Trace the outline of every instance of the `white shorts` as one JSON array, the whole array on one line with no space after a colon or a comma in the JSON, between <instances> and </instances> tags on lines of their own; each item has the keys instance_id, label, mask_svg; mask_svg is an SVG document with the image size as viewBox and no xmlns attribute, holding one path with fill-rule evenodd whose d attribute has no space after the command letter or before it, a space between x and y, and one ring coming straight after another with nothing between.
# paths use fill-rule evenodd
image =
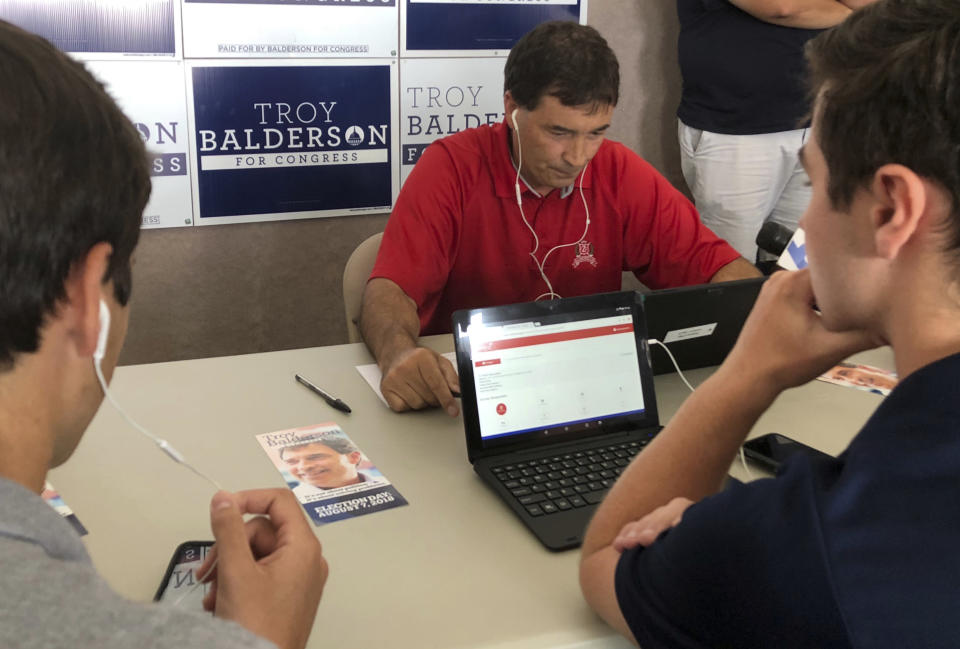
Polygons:
<instances>
[{"instance_id":1,"label":"white shorts","mask_svg":"<svg viewBox=\"0 0 960 649\"><path fill-rule=\"evenodd\" d=\"M692 193L703 223L719 236L725 239L751 263L757 258L756 235L765 222L774 221L792 230L796 229L798 221L809 203L811 192L807 175L800 164L798 153L808 133L808 128L760 135L724 135L692 128L679 121L678 130L683 175Z\"/></svg>"}]
</instances>

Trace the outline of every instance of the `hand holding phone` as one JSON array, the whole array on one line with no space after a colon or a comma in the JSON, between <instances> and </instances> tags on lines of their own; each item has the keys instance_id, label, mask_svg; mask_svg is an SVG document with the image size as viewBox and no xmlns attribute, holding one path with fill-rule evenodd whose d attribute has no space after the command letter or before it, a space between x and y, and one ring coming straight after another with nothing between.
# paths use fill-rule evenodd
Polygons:
<instances>
[{"instance_id":1,"label":"hand holding phone","mask_svg":"<svg viewBox=\"0 0 960 649\"><path fill-rule=\"evenodd\" d=\"M303 515L302 508L288 489L265 489L229 493L221 491L214 495L211 505L211 524L217 543L197 572L204 575L217 560L211 588L204 600L204 607L219 617L235 621L254 633L273 642L281 649L303 649L309 637L328 571L319 541ZM258 515L247 521L242 517L246 514Z\"/></svg>"},{"instance_id":2,"label":"hand holding phone","mask_svg":"<svg viewBox=\"0 0 960 649\"><path fill-rule=\"evenodd\" d=\"M196 571L203 561L213 545L213 541L187 541L179 545L174 552L166 570L161 583L154 597L154 601L170 601L181 607L198 611L202 609L202 602L207 590L206 586L198 587L199 582Z\"/></svg>"}]
</instances>

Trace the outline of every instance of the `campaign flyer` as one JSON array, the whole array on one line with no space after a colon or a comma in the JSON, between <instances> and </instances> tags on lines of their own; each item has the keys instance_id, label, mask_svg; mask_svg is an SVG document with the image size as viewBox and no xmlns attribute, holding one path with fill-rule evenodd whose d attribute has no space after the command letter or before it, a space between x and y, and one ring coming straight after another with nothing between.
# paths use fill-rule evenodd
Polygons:
<instances>
[{"instance_id":1,"label":"campaign flyer","mask_svg":"<svg viewBox=\"0 0 960 649\"><path fill-rule=\"evenodd\" d=\"M407 502L351 439L334 422L256 435L258 441L314 523L319 525L406 505Z\"/></svg>"},{"instance_id":2,"label":"campaign flyer","mask_svg":"<svg viewBox=\"0 0 960 649\"><path fill-rule=\"evenodd\" d=\"M65 503L62 498L53 486L47 481L45 481L44 489L41 493L41 497L59 514L71 524L80 536L85 536L88 532L73 512Z\"/></svg>"},{"instance_id":3,"label":"campaign flyer","mask_svg":"<svg viewBox=\"0 0 960 649\"><path fill-rule=\"evenodd\" d=\"M822 375L817 379L825 382L871 392L885 396L889 394L899 381L896 373L876 367L846 362L842 362Z\"/></svg>"}]
</instances>

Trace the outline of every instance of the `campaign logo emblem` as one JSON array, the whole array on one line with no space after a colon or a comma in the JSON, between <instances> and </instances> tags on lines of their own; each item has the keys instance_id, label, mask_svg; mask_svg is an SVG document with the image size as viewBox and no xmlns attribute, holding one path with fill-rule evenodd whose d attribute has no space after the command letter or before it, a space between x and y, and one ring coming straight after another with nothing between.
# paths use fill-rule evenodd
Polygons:
<instances>
[{"instance_id":1,"label":"campaign logo emblem","mask_svg":"<svg viewBox=\"0 0 960 649\"><path fill-rule=\"evenodd\" d=\"M346 130L346 140L349 145L354 146L358 146L362 144L364 139L364 132L359 126L352 126Z\"/></svg>"},{"instance_id":2,"label":"campaign logo emblem","mask_svg":"<svg viewBox=\"0 0 960 649\"><path fill-rule=\"evenodd\" d=\"M271 218L342 214L357 210L389 209L392 197L390 65L319 65L192 68L200 218L261 215Z\"/></svg>"},{"instance_id":3,"label":"campaign logo emblem","mask_svg":"<svg viewBox=\"0 0 960 649\"><path fill-rule=\"evenodd\" d=\"M594 255L594 248L592 244L584 240L582 240L577 243L577 253L573 261L573 268L576 268L585 263L597 268L598 263Z\"/></svg>"}]
</instances>

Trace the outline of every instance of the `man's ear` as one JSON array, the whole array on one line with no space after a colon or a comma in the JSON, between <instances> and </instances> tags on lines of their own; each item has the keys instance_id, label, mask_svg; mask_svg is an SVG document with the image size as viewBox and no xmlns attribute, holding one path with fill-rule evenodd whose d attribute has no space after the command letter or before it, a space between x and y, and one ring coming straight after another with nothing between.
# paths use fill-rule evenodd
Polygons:
<instances>
[{"instance_id":1,"label":"man's ear","mask_svg":"<svg viewBox=\"0 0 960 649\"><path fill-rule=\"evenodd\" d=\"M362 460L362 453L359 451L355 451L348 454L348 459L349 463L355 466L359 464Z\"/></svg>"},{"instance_id":2,"label":"man's ear","mask_svg":"<svg viewBox=\"0 0 960 649\"><path fill-rule=\"evenodd\" d=\"M102 298L103 279L106 273L113 247L104 241L94 245L85 256L75 263L67 279L65 287L66 299L62 308L64 316L68 318L68 331L79 357L92 356L96 348L100 328L99 305Z\"/></svg>"},{"instance_id":3,"label":"man's ear","mask_svg":"<svg viewBox=\"0 0 960 649\"><path fill-rule=\"evenodd\" d=\"M873 203L870 214L874 245L879 256L888 260L896 258L904 246L915 234L928 206L928 188L924 181L912 170L902 165L888 164L879 168L875 173L870 188L870 192Z\"/></svg>"},{"instance_id":4,"label":"man's ear","mask_svg":"<svg viewBox=\"0 0 960 649\"><path fill-rule=\"evenodd\" d=\"M511 130L513 129L513 125L511 117L512 113L520 107L518 103L514 99L510 91L509 90L504 93L504 112L505 120Z\"/></svg>"}]
</instances>

